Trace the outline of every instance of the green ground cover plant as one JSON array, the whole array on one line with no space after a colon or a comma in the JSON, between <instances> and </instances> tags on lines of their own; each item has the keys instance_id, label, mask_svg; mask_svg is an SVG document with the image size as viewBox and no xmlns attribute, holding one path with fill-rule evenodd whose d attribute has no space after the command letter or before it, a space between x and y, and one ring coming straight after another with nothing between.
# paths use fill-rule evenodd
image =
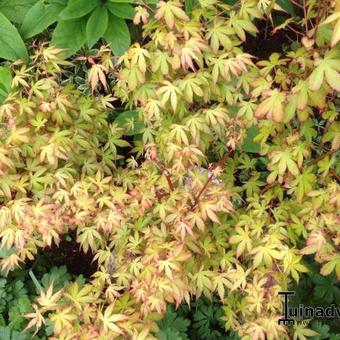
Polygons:
<instances>
[{"instance_id":1,"label":"green ground cover plant","mask_svg":"<svg viewBox=\"0 0 340 340\"><path fill-rule=\"evenodd\" d=\"M216 0L139 2L69 1L29 2L15 14L5 6L0 7L1 16L19 47L12 43L2 62L0 73L0 264L4 295L17 300L15 289L22 291L23 302L17 303L13 318L7 301L2 309L1 330L8 339L25 334L52 339L238 339L338 339L337 321L312 320L289 327L277 324L283 310L279 292L291 289L299 293L295 302L310 305L339 305L340 255L339 190L340 1L280 1L260 0L220 1ZM60 15L36 31L29 30L30 17L36 10L63 4ZM123 34L120 24L126 26L125 19L130 20L130 32L137 32L133 42L124 38L105 39L106 22ZM55 39L66 39L62 26L73 25L80 43L65 51ZM66 269L55 269L55 279L44 278L43 271L72 257L88 271L77 270L69 261ZM18 279L12 277L21 268L24 274ZM28 39L25 46L18 32ZM80 51L72 60L65 58ZM29 39L38 33L42 39Z\"/></svg>"},{"instance_id":2,"label":"green ground cover plant","mask_svg":"<svg viewBox=\"0 0 340 340\"><path fill-rule=\"evenodd\" d=\"M41 34L45 34L48 28L51 32L52 38L51 44L66 50L65 56L71 56L85 46L90 48L101 39L111 44L114 53L119 56L130 46L131 40L129 28L126 21L134 18L134 7L145 3L152 5L158 1L152 0L145 1L111 0L0 0L0 57L13 61L17 59L28 59L28 52L24 41Z\"/></svg>"}]
</instances>

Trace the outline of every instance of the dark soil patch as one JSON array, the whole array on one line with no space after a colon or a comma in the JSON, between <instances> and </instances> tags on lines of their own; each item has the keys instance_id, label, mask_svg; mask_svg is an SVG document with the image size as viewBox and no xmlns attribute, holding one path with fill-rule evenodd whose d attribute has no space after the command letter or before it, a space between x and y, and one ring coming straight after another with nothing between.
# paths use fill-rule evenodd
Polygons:
<instances>
[{"instance_id":1,"label":"dark soil patch","mask_svg":"<svg viewBox=\"0 0 340 340\"><path fill-rule=\"evenodd\" d=\"M292 42L299 40L298 34L293 31L289 29L284 29L280 30L273 34L272 33L273 28L270 25L269 21L257 20L255 23L259 31L255 37L251 35L247 34L245 43L243 45L243 51L252 55L258 58L259 60L268 59L271 54L276 52L278 53L282 53L286 47L292 44ZM298 28L293 25L291 25L293 28L298 30Z\"/></svg>"},{"instance_id":2,"label":"dark soil patch","mask_svg":"<svg viewBox=\"0 0 340 340\"><path fill-rule=\"evenodd\" d=\"M77 276L82 275L86 278L90 278L97 270L97 261L92 262L94 255L91 251L84 253L80 247L79 243L76 242L76 238L75 231L69 234L64 236L60 242L58 246L54 243L48 248L39 251L39 257L33 262L37 261L41 263L33 263L32 267L47 267L51 268L55 266L61 266L65 265L69 273Z\"/></svg>"}]
</instances>

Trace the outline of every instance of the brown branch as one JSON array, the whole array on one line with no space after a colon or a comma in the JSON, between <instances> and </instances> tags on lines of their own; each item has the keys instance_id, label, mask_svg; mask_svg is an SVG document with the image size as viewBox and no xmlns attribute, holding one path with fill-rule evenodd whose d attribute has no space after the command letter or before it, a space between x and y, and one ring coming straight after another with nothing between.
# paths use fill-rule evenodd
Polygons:
<instances>
[{"instance_id":1,"label":"brown branch","mask_svg":"<svg viewBox=\"0 0 340 340\"><path fill-rule=\"evenodd\" d=\"M174 186L171 180L171 178L166 168L161 162L159 159L153 159L160 168L167 181L170 191L172 191L174 190Z\"/></svg>"},{"instance_id":2,"label":"brown branch","mask_svg":"<svg viewBox=\"0 0 340 340\"><path fill-rule=\"evenodd\" d=\"M306 2L307 1L303 0L303 4L304 20L305 32L305 36L309 35L308 34L308 30L307 15Z\"/></svg>"},{"instance_id":3,"label":"brown branch","mask_svg":"<svg viewBox=\"0 0 340 340\"><path fill-rule=\"evenodd\" d=\"M327 152L321 155L316 158L312 159L308 164L307 162L307 166L310 166L316 164L320 161L327 157L328 156L332 155L340 150L335 150L329 149L331 150L327 150Z\"/></svg>"},{"instance_id":4,"label":"brown branch","mask_svg":"<svg viewBox=\"0 0 340 340\"><path fill-rule=\"evenodd\" d=\"M298 35L303 35L301 36L305 35L303 33L296 30L292 27L289 25L287 25L288 28Z\"/></svg>"},{"instance_id":5,"label":"brown branch","mask_svg":"<svg viewBox=\"0 0 340 340\"><path fill-rule=\"evenodd\" d=\"M303 9L303 6L297 2L293 0L290 1L296 6L302 9Z\"/></svg>"},{"instance_id":6,"label":"brown branch","mask_svg":"<svg viewBox=\"0 0 340 340\"><path fill-rule=\"evenodd\" d=\"M336 180L340 183L340 177L337 173L336 169L330 169L329 171L331 175L335 176Z\"/></svg>"},{"instance_id":7,"label":"brown branch","mask_svg":"<svg viewBox=\"0 0 340 340\"><path fill-rule=\"evenodd\" d=\"M154 13L156 13L156 11L151 7L143 0L142 0L142 4L140 5L143 5L145 8Z\"/></svg>"},{"instance_id":8,"label":"brown branch","mask_svg":"<svg viewBox=\"0 0 340 340\"><path fill-rule=\"evenodd\" d=\"M262 195L272 188L278 183L274 182L272 183L267 185L260 191L260 195Z\"/></svg>"},{"instance_id":9,"label":"brown branch","mask_svg":"<svg viewBox=\"0 0 340 340\"><path fill-rule=\"evenodd\" d=\"M190 209L190 211L193 211L195 207L196 207L199 202L199 200L203 193L206 189L208 185L213 178L213 172L208 178L207 180L201 189L198 194L194 199L193 203Z\"/></svg>"},{"instance_id":10,"label":"brown branch","mask_svg":"<svg viewBox=\"0 0 340 340\"><path fill-rule=\"evenodd\" d=\"M224 169L225 163L228 158L233 154L233 150L229 150L231 151L225 153L221 160L219 161L218 166L219 166L223 169Z\"/></svg>"},{"instance_id":11,"label":"brown branch","mask_svg":"<svg viewBox=\"0 0 340 340\"><path fill-rule=\"evenodd\" d=\"M201 189L196 197L194 198L193 203L190 209L192 212L199 202L199 200L202 195L213 178L214 176L213 171L209 176L208 178ZM229 150L231 151L225 153L221 160L217 163L217 166L219 166L223 169L225 165L225 163L227 159L233 152L233 150Z\"/></svg>"}]
</instances>

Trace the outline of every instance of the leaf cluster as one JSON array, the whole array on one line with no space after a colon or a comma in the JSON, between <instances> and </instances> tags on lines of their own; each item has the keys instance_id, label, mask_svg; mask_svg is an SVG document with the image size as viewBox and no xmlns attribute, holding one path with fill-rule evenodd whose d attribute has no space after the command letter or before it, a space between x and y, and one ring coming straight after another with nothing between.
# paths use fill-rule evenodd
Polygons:
<instances>
[{"instance_id":1,"label":"leaf cluster","mask_svg":"<svg viewBox=\"0 0 340 340\"><path fill-rule=\"evenodd\" d=\"M93 253L98 269L89 280L77 279L62 285L53 280L40 288L28 318L28 328L36 332L46 324L53 324L54 338L75 338L80 332L84 339L126 338L135 340L153 339L158 331L166 337L188 337L189 324L187 319L170 310L168 318L157 324L169 305L191 304L193 299L218 297L221 308L195 302L191 330L198 336L219 336L211 323L221 316L226 331L234 331L243 339L303 339L321 334L301 323L290 330L277 323L283 309L278 293L301 281L310 270L305 256L311 256L320 265L315 294L326 301L330 300L330 286L340 279L338 210L340 205L339 186L339 71L340 51L338 41L337 3L309 1L304 5L300 28L304 39L297 39L286 52L272 54L267 60L259 60L245 51L247 38L258 33L257 20L271 20L273 11L282 11L283 2L246 0L236 1L201 0L197 3L173 0L157 2L156 7L139 7L133 21L143 24L143 41L136 42L114 62L105 46L98 59L93 58L88 78L92 91L99 85L113 92L115 97L85 94L63 79L63 68L70 65L61 58L61 50L51 47L38 49L29 66L17 61L4 71L5 76L1 83L3 102L0 108L0 205L1 271L6 274L39 255L40 250L60 242L62 235L74 232L78 243L85 253ZM91 23L91 16L106 10L91 1L76 9L75 0L62 11L65 21ZM89 31L83 37L91 45L99 35ZM118 115L114 105L117 98L125 111ZM329 332L322 326L316 325L323 334Z\"/></svg>"}]
</instances>

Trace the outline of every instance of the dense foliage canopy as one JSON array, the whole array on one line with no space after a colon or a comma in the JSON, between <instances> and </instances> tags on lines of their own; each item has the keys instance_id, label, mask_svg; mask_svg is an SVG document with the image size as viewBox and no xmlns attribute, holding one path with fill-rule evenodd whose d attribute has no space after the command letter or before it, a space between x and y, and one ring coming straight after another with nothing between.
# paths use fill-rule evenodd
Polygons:
<instances>
[{"instance_id":1,"label":"dense foliage canopy","mask_svg":"<svg viewBox=\"0 0 340 340\"><path fill-rule=\"evenodd\" d=\"M97 269L90 278L68 278L56 285L56 276L41 286L31 269L29 274L38 289L34 297L27 297L25 330L41 338L48 336L52 339L184 339L188 324L183 316L177 319L178 329L171 330L171 322L177 321L171 306L163 323L159 321L171 303L178 307L201 298L211 300L221 307L197 307L211 312L236 339L307 339L327 331L321 323L311 330L307 323L288 328L277 323L282 313L282 302L278 292L296 286L309 275L324 293L331 288L336 293L326 301L338 303L340 272L339 170L340 124L338 119L340 83L340 1L278 1L260 0L220 1L216 0L140 2L134 8L131 1L68 1L35 2L18 21L0 9L0 18L9 26L24 49L11 45L11 51L0 56L15 61L0 68L0 267L4 276L35 261L43 252L73 233L84 254L92 254ZM283 31L294 32L294 38L266 57L254 55L246 43L260 34L275 35ZM26 39L38 34L56 21L46 7L61 10L49 47L44 41L32 44L30 61L16 59L24 56L26 48L12 22L22 22L20 32ZM142 31L134 43L113 34L124 34L119 25L128 29L124 19L133 19L132 25L142 26ZM102 36L111 44L114 55L108 45L69 60L64 60L86 44L90 50ZM63 42L69 36L61 29L65 25L73 26L80 40L65 54ZM39 31L32 26L34 14L47 12ZM209 326L201 325L206 316L198 318L204 339L209 339ZM261 34L258 27L264 23L266 32ZM38 329L48 327L44 336Z\"/></svg>"}]
</instances>

